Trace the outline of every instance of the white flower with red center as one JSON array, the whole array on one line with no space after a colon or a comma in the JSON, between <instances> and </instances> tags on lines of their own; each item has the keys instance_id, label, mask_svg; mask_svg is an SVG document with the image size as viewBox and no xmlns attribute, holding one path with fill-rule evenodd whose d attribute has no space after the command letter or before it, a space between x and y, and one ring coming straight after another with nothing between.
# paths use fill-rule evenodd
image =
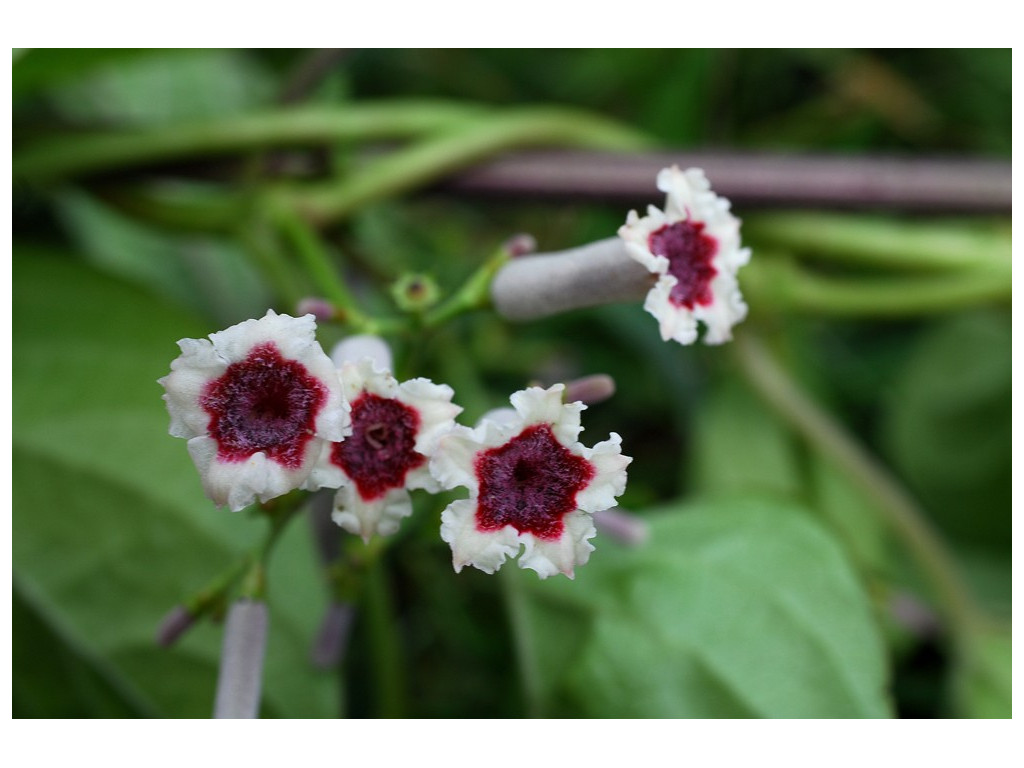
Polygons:
<instances>
[{"instance_id":1,"label":"white flower with red center","mask_svg":"<svg viewBox=\"0 0 1024 768\"><path fill-rule=\"evenodd\" d=\"M645 218L632 211L618 233L625 242L629 254L660 278L646 297L644 308L657 319L663 340L674 340L684 345L693 343L697 337L697 320L706 325L705 344L718 344L731 340L731 327L745 318L748 309L740 294L736 274L749 261L750 250L740 247L740 221L730 213L730 202L712 192L702 169L690 169L685 172L674 166L660 171L657 178L658 189L668 194L664 212L651 205Z\"/></svg>"},{"instance_id":2,"label":"white flower with red center","mask_svg":"<svg viewBox=\"0 0 1024 768\"><path fill-rule=\"evenodd\" d=\"M352 434L342 442L335 443L324 452L312 478L317 485L337 488L333 518L341 527L368 540L373 534L388 535L397 532L401 519L413 513L409 489L424 489L435 492L441 488L429 472L429 460L441 436L454 427L454 419L462 409L450 402L454 391L446 385L437 385L424 378L413 379L399 384L390 372L381 369L368 357L357 362L343 361L339 372L345 394L351 405Z\"/></svg>"},{"instance_id":3,"label":"white flower with red center","mask_svg":"<svg viewBox=\"0 0 1024 768\"><path fill-rule=\"evenodd\" d=\"M562 402L564 387L561 383L546 390L534 387L514 393L510 399L515 410L503 418L484 418L475 429L457 426L442 439L430 468L446 488L469 487L470 498L453 502L442 514L441 537L452 546L454 567L457 572L469 564L490 574L525 547L519 562L520 567L534 569L542 579L560 572L572 579L575 566L585 564L594 548L588 541L596 535L591 513L614 507L626 484L626 468L632 459L621 454L621 439L616 433L589 449L577 441L583 404Z\"/></svg>"},{"instance_id":4,"label":"white flower with red center","mask_svg":"<svg viewBox=\"0 0 1024 768\"><path fill-rule=\"evenodd\" d=\"M171 373L159 380L171 419L170 434L188 439L188 450L199 472L205 492L216 503L237 511L258 500L266 501L306 484L325 445L344 438L349 428L348 409L335 368L315 339L315 322L312 314L297 318L269 311L262 319L246 321L204 339L184 339L178 342L182 354L171 363Z\"/></svg>"}]
</instances>

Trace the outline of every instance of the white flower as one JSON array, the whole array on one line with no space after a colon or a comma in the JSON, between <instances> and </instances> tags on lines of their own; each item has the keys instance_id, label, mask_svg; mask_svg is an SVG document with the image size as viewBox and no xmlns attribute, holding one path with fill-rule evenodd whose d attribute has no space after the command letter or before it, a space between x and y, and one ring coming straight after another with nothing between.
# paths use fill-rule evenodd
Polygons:
<instances>
[{"instance_id":1,"label":"white flower","mask_svg":"<svg viewBox=\"0 0 1024 768\"><path fill-rule=\"evenodd\" d=\"M668 195L664 212L653 206L649 207L647 216L641 218L632 210L618 232L631 256L660 277L646 297L644 309L658 319L662 340L674 340L685 345L696 341L698 319L706 325L705 344L718 344L731 340L731 327L745 318L747 309L739 290L736 273L749 260L750 250L740 247L740 221L729 212L730 202L713 193L702 169L690 169L685 172L674 166L658 172L657 187Z\"/></svg>"},{"instance_id":2,"label":"white flower","mask_svg":"<svg viewBox=\"0 0 1024 768\"><path fill-rule=\"evenodd\" d=\"M373 534L388 535L397 532L401 519L411 514L412 504L408 489L440 490L440 486L430 473L429 462L440 437L454 427L454 419L462 409L450 402L454 391L446 385L437 385L424 378L413 379L399 384L390 372L382 369L368 356L356 362L344 360L339 371L345 395L351 405L352 435L344 441L328 446L311 477L312 484L337 488L333 518L341 527L368 540Z\"/></svg>"},{"instance_id":3,"label":"white flower","mask_svg":"<svg viewBox=\"0 0 1024 768\"><path fill-rule=\"evenodd\" d=\"M445 488L462 486L470 489L470 499L452 502L442 515L441 537L452 546L454 568L458 572L467 564L491 574L524 547L519 566L535 570L542 579L560 572L572 579L575 566L585 564L594 548L588 541L596 535L591 513L615 506L626 485L626 467L632 459L621 454L621 439L617 434L589 449L578 442L582 403L562 403L563 384L546 389L534 387L514 393L510 399L515 411L504 410L482 419L475 429L457 426L443 438L430 466Z\"/></svg>"},{"instance_id":4,"label":"white flower","mask_svg":"<svg viewBox=\"0 0 1024 768\"><path fill-rule=\"evenodd\" d=\"M312 314L297 318L268 311L262 319L246 321L204 339L184 339L178 342L182 354L171 363L171 373L159 380L171 419L170 435L188 439L188 450L199 472L205 492L218 505L226 505L235 512L258 500L266 501L305 484L325 444L344 438L349 428L348 411L335 368L315 339L315 322Z\"/></svg>"}]
</instances>

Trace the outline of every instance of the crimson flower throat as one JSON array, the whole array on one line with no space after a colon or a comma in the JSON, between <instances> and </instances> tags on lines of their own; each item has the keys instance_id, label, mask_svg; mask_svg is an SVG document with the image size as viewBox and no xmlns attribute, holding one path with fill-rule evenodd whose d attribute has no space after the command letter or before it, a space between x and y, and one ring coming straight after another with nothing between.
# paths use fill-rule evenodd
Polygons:
<instances>
[{"instance_id":1,"label":"crimson flower throat","mask_svg":"<svg viewBox=\"0 0 1024 768\"><path fill-rule=\"evenodd\" d=\"M420 417L417 411L396 400L365 392L352 403L353 434L344 441L333 445L331 459L353 480L360 495L366 501L382 498L390 489L403 487L407 473L423 464L427 458L414 450L417 431L420 426Z\"/></svg>"},{"instance_id":2,"label":"crimson flower throat","mask_svg":"<svg viewBox=\"0 0 1024 768\"><path fill-rule=\"evenodd\" d=\"M692 310L695 304L707 306L713 302L714 298L711 288L711 280L718 274L711 262L718 249L718 242L704 232L704 222L679 221L664 226L649 235L648 243L651 253L665 257L669 262L668 273L677 278L677 284L671 289L670 300L676 304Z\"/></svg>"},{"instance_id":3,"label":"crimson flower throat","mask_svg":"<svg viewBox=\"0 0 1024 768\"><path fill-rule=\"evenodd\" d=\"M301 363L283 357L272 341L254 347L244 360L230 364L223 375L207 384L199 399L199 404L210 417L208 432L217 442L219 459L231 462L242 462L261 450L271 459L289 469L298 469L303 463L304 449L313 435L317 414L327 399L327 390Z\"/></svg>"},{"instance_id":4,"label":"crimson flower throat","mask_svg":"<svg viewBox=\"0 0 1024 768\"><path fill-rule=\"evenodd\" d=\"M521 533L530 533L542 539L558 539L564 528L563 517L576 509L576 495L587 486L594 475L593 467L587 460L572 453L556 439L548 424L529 426L506 444L480 453L475 460L475 470L479 485L477 528L483 531L496 531L509 524Z\"/></svg>"}]
</instances>

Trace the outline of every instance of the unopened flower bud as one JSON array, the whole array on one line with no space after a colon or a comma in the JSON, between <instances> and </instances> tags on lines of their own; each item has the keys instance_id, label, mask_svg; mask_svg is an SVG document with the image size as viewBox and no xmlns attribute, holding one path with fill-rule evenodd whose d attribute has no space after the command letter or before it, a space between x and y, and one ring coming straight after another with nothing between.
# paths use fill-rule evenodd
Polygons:
<instances>
[{"instance_id":1,"label":"unopened flower bud","mask_svg":"<svg viewBox=\"0 0 1024 768\"><path fill-rule=\"evenodd\" d=\"M171 647L194 623L196 617L181 605L177 605L168 612L162 620L157 631L156 638L157 644L164 648Z\"/></svg>"},{"instance_id":2,"label":"unopened flower bud","mask_svg":"<svg viewBox=\"0 0 1024 768\"><path fill-rule=\"evenodd\" d=\"M231 605L225 626L215 704L213 717L223 719L251 719L257 717L259 709L268 623L267 605L260 601L242 599L235 602Z\"/></svg>"},{"instance_id":3,"label":"unopened flower bud","mask_svg":"<svg viewBox=\"0 0 1024 768\"><path fill-rule=\"evenodd\" d=\"M615 382L611 376L604 374L597 374L569 381L566 385L565 396L565 402L582 402L586 404L593 404L605 401L613 396L615 392Z\"/></svg>"},{"instance_id":4,"label":"unopened flower bud","mask_svg":"<svg viewBox=\"0 0 1024 768\"><path fill-rule=\"evenodd\" d=\"M521 233L513 236L504 242L502 247L506 251L510 258L516 258L536 252L537 244L535 239L531 234Z\"/></svg>"},{"instance_id":5,"label":"unopened flower bud","mask_svg":"<svg viewBox=\"0 0 1024 768\"><path fill-rule=\"evenodd\" d=\"M646 522L633 514L619 509L611 508L595 512L593 516L595 526L599 533L607 535L623 544L630 546L638 546L646 542L649 534L649 528Z\"/></svg>"},{"instance_id":6,"label":"unopened flower bud","mask_svg":"<svg viewBox=\"0 0 1024 768\"><path fill-rule=\"evenodd\" d=\"M354 609L352 604L334 601L329 606L321 624L311 651L311 661L317 668L326 669L336 666L344 657L347 647L354 616Z\"/></svg>"},{"instance_id":7,"label":"unopened flower bud","mask_svg":"<svg viewBox=\"0 0 1024 768\"><path fill-rule=\"evenodd\" d=\"M384 340L377 336L370 334L362 334L347 337L338 343L334 348L331 354L331 360L338 369L346 362L356 363L365 358L369 358L378 370L391 371L393 367L393 362L390 348Z\"/></svg>"},{"instance_id":8,"label":"unopened flower bud","mask_svg":"<svg viewBox=\"0 0 1024 768\"><path fill-rule=\"evenodd\" d=\"M510 260L497 273L491 285L491 293L494 305L499 314L509 320L528 320L557 314L568 310L622 301L637 301L651 289L655 279L647 270L630 256L622 239L611 238L574 249L556 253L531 255Z\"/></svg>"},{"instance_id":9,"label":"unopened flower bud","mask_svg":"<svg viewBox=\"0 0 1024 768\"><path fill-rule=\"evenodd\" d=\"M300 300L296 306L296 312L298 316L303 316L307 314L313 314L317 321L327 321L333 319L336 314L336 309L331 303L324 299L317 297L308 297Z\"/></svg>"},{"instance_id":10,"label":"unopened flower bud","mask_svg":"<svg viewBox=\"0 0 1024 768\"><path fill-rule=\"evenodd\" d=\"M411 312L422 312L436 304L440 297L440 290L433 278L425 274L404 274L391 287L392 296L400 310Z\"/></svg>"}]
</instances>

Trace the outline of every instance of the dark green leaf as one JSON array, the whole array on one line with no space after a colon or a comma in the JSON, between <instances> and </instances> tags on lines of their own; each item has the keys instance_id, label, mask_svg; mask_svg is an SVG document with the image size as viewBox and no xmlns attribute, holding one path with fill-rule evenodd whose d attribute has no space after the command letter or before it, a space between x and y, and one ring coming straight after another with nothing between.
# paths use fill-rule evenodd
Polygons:
<instances>
[{"instance_id":1,"label":"dark green leaf","mask_svg":"<svg viewBox=\"0 0 1024 768\"><path fill-rule=\"evenodd\" d=\"M949 535L966 544L982 545L1004 553L1009 552L1011 523L1011 368L1009 315L989 310L953 317L932 328L909 359L890 399L883 437L890 456L925 506Z\"/></svg>"}]
</instances>

